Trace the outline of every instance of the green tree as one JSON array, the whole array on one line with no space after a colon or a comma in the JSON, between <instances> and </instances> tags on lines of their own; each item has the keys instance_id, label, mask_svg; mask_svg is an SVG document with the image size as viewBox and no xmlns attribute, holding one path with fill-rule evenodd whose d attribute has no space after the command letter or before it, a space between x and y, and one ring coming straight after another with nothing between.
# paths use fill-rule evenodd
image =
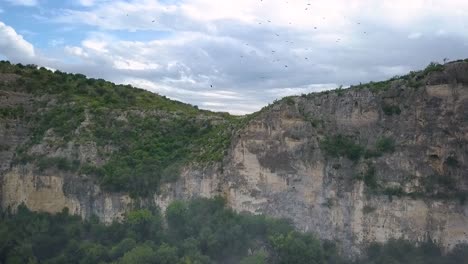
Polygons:
<instances>
[{"instance_id":1,"label":"green tree","mask_svg":"<svg viewBox=\"0 0 468 264\"><path fill-rule=\"evenodd\" d=\"M177 263L178 259L177 248L175 247L170 246L164 243L157 249L156 254L156 260L158 264L170 264Z\"/></svg>"},{"instance_id":2,"label":"green tree","mask_svg":"<svg viewBox=\"0 0 468 264\"><path fill-rule=\"evenodd\" d=\"M248 256L247 256L242 259L239 264L266 264L267 262L267 254L264 250L255 253L255 254Z\"/></svg>"},{"instance_id":3,"label":"green tree","mask_svg":"<svg viewBox=\"0 0 468 264\"><path fill-rule=\"evenodd\" d=\"M324 263L323 249L321 247L320 242L316 239L310 234L303 234L293 231L285 235L282 234L274 236L270 238L271 243L276 252L279 263L284 264L299 264L306 263L315 264Z\"/></svg>"},{"instance_id":4,"label":"green tree","mask_svg":"<svg viewBox=\"0 0 468 264\"><path fill-rule=\"evenodd\" d=\"M136 247L136 243L137 244L135 240L131 238L125 238L116 245L111 248L109 255L111 259L117 259L121 257L127 252Z\"/></svg>"},{"instance_id":5,"label":"green tree","mask_svg":"<svg viewBox=\"0 0 468 264\"><path fill-rule=\"evenodd\" d=\"M119 261L118 263L121 264L136 264L134 263L143 264L150 264L157 263L157 257L156 253L151 246L147 244L142 244L144 245L139 245L134 248L126 253L125 254Z\"/></svg>"}]
</instances>

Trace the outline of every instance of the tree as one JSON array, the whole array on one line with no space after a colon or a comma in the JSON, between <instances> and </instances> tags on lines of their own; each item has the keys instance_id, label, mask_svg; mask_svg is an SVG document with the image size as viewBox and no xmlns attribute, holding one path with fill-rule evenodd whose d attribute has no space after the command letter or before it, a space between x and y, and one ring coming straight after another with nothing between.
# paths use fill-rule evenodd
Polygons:
<instances>
[{"instance_id":1,"label":"tree","mask_svg":"<svg viewBox=\"0 0 468 264\"><path fill-rule=\"evenodd\" d=\"M136 210L131 212L127 214L126 221L129 227L130 231L134 233L135 237L138 241L144 241L149 239L156 240L162 231L162 220L160 215L158 211L154 214L150 211L146 209L142 209L140 210Z\"/></svg>"},{"instance_id":2,"label":"tree","mask_svg":"<svg viewBox=\"0 0 468 264\"><path fill-rule=\"evenodd\" d=\"M284 264L297 264L306 263L315 264L324 263L323 251L321 247L320 242L316 239L310 234L302 234L293 230L286 235L281 234L274 236L270 239L272 245L276 252L279 263Z\"/></svg>"},{"instance_id":3,"label":"tree","mask_svg":"<svg viewBox=\"0 0 468 264\"><path fill-rule=\"evenodd\" d=\"M157 249L156 254L156 259L158 264L172 264L177 262L178 260L177 249L176 247L172 247L167 244L164 243Z\"/></svg>"},{"instance_id":4,"label":"tree","mask_svg":"<svg viewBox=\"0 0 468 264\"><path fill-rule=\"evenodd\" d=\"M267 253L264 251L262 250L252 255L245 257L241 260L239 264L266 264L267 262Z\"/></svg>"},{"instance_id":5,"label":"tree","mask_svg":"<svg viewBox=\"0 0 468 264\"><path fill-rule=\"evenodd\" d=\"M125 238L116 245L111 249L109 255L111 259L117 259L121 257L127 252L131 250L136 247L136 242L134 239L130 238Z\"/></svg>"},{"instance_id":6,"label":"tree","mask_svg":"<svg viewBox=\"0 0 468 264\"><path fill-rule=\"evenodd\" d=\"M157 263L157 257L155 252L151 246L147 244L143 244L143 245L136 246L136 247L129 251L120 259L119 263L122 264L136 264L134 263L143 264L148 264Z\"/></svg>"}]
</instances>

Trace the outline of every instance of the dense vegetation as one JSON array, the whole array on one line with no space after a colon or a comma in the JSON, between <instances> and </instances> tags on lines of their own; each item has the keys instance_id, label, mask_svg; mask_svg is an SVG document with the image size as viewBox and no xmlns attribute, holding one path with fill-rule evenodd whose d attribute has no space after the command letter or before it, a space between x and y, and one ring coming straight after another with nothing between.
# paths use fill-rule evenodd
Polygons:
<instances>
[{"instance_id":1,"label":"dense vegetation","mask_svg":"<svg viewBox=\"0 0 468 264\"><path fill-rule=\"evenodd\" d=\"M368 149L356 142L352 137L339 134L330 136L326 136L320 143L320 148L327 156L332 157L345 157L355 162L359 160L363 157L365 158L378 157L386 153L393 152L395 149L395 143L393 139L388 137L382 137L377 139L374 146Z\"/></svg>"},{"instance_id":2,"label":"dense vegetation","mask_svg":"<svg viewBox=\"0 0 468 264\"><path fill-rule=\"evenodd\" d=\"M181 167L189 163L203 164L220 161L228 148L233 130L242 122L242 118L223 113L215 113L198 109L197 107L171 100L165 97L126 85L118 85L99 79L88 79L82 74L69 74L58 71L53 72L33 65L13 65L3 60L0 64L0 73L17 76L16 82L0 82L0 89L28 93L35 97L32 111L27 112L24 107L10 108L0 108L0 117L23 118L27 120L33 130L31 140L18 149L17 162L31 162L36 164L39 171L57 168L94 176L104 188L113 191L125 191L134 196L146 196L157 190L161 183L175 180ZM96 143L99 159L106 161L102 164L96 164L94 160L80 162L77 157L51 158L44 155L30 155L28 150L34 145L45 141L54 148L65 148L70 142L77 147Z\"/></svg>"},{"instance_id":3,"label":"dense vegetation","mask_svg":"<svg viewBox=\"0 0 468 264\"><path fill-rule=\"evenodd\" d=\"M166 211L166 218L162 217L158 209L149 210L143 209L130 212L122 223L116 223L106 226L100 223L94 218L84 222L78 217L68 215L67 210L55 215L31 212L21 205L15 215L4 211L0 216L0 263L10 264L23 263L154 263L162 264L228 263L254 264L273 263L289 264L312 263L352 263L341 258L335 245L331 242L318 240L312 234L295 232L291 225L284 221L271 219L266 217L238 214L225 207L222 199L217 198L212 200L199 199L188 202L173 202ZM445 257L434 243L425 243L418 247L404 241L391 241L384 245L376 244L369 247L365 256L355 263L463 263L468 257L468 246L460 246Z\"/></svg>"}]
</instances>

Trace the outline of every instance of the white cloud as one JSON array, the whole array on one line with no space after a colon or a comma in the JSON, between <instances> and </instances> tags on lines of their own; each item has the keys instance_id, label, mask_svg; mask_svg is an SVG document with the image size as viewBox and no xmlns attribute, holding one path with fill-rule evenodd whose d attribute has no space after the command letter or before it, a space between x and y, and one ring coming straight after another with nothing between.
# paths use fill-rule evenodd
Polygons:
<instances>
[{"instance_id":1,"label":"white cloud","mask_svg":"<svg viewBox=\"0 0 468 264\"><path fill-rule=\"evenodd\" d=\"M119 70L133 70L137 71L150 70L157 70L161 67L158 64L154 63L147 63L129 59L122 59L124 58L117 60L114 62L114 68L118 69Z\"/></svg>"},{"instance_id":2,"label":"white cloud","mask_svg":"<svg viewBox=\"0 0 468 264\"><path fill-rule=\"evenodd\" d=\"M417 33L412 33L408 35L408 39L417 39L421 38L423 34L419 32L415 32Z\"/></svg>"},{"instance_id":3,"label":"white cloud","mask_svg":"<svg viewBox=\"0 0 468 264\"><path fill-rule=\"evenodd\" d=\"M85 52L82 48L78 47L76 47L66 46L64 50L65 50L65 52L71 55L82 58L87 58L89 57L88 53Z\"/></svg>"},{"instance_id":4,"label":"white cloud","mask_svg":"<svg viewBox=\"0 0 468 264\"><path fill-rule=\"evenodd\" d=\"M37 6L39 4L38 1L39 0L5 0L8 2L13 5L30 6Z\"/></svg>"},{"instance_id":5,"label":"white cloud","mask_svg":"<svg viewBox=\"0 0 468 264\"><path fill-rule=\"evenodd\" d=\"M326 91L324 90L329 90L338 88L338 84L310 84L312 85L308 85L305 87L283 88L277 88L266 91L272 96L270 97L276 98L294 95L309 94L307 93Z\"/></svg>"},{"instance_id":6,"label":"white cloud","mask_svg":"<svg viewBox=\"0 0 468 264\"><path fill-rule=\"evenodd\" d=\"M377 66L377 69L385 75L388 76L403 75L407 73L411 70L411 68L407 66L403 66L399 65L397 66Z\"/></svg>"},{"instance_id":7,"label":"white cloud","mask_svg":"<svg viewBox=\"0 0 468 264\"><path fill-rule=\"evenodd\" d=\"M454 31L463 30L467 23L465 18L468 14L468 1L462 0L441 1L423 0L398 0L385 2L373 0L337 0L319 1L297 0L293 1L275 0L263 1L241 0L234 1L228 0L189 0L165 3L157 0L103 1L80 0L82 4L89 6L94 5L94 9L89 11L65 10L57 19L62 22L75 23L81 23L97 26L104 29L117 30L121 29L134 30L148 30L165 28L178 29L186 27L191 28L190 24L183 21L187 19L204 24L206 29L216 30L217 26L214 22L222 20L229 20L250 25L261 25L265 27L283 27L310 32L316 27L321 33L330 32L343 34L352 30L358 30L357 23L381 24L400 29L416 26L423 27L432 21L442 25L448 25L455 26ZM179 22L173 24L175 18Z\"/></svg>"},{"instance_id":8,"label":"white cloud","mask_svg":"<svg viewBox=\"0 0 468 264\"><path fill-rule=\"evenodd\" d=\"M95 1L93 0L80 0L78 1L80 5L84 6L88 6L89 7L94 5L95 3Z\"/></svg>"},{"instance_id":9,"label":"white cloud","mask_svg":"<svg viewBox=\"0 0 468 264\"><path fill-rule=\"evenodd\" d=\"M35 51L33 45L25 40L21 35L17 34L15 30L11 27L6 25L2 22L0 22L0 54L5 56L11 60L22 62L30 62L35 56Z\"/></svg>"},{"instance_id":10,"label":"white cloud","mask_svg":"<svg viewBox=\"0 0 468 264\"><path fill-rule=\"evenodd\" d=\"M66 41L62 38L58 38L60 39L53 39L49 41L49 46L53 47L62 46L65 42Z\"/></svg>"}]
</instances>

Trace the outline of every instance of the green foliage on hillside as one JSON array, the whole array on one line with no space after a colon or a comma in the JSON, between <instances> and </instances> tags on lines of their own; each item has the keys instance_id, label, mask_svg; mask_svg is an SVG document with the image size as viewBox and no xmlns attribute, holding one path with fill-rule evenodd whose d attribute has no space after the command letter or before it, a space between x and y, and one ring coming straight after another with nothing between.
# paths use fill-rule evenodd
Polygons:
<instances>
[{"instance_id":1,"label":"green foliage on hillside","mask_svg":"<svg viewBox=\"0 0 468 264\"><path fill-rule=\"evenodd\" d=\"M243 122L242 118L232 116L226 113L215 113L198 109L191 105L178 102L156 94L126 85L118 85L99 79L88 79L82 74L69 74L58 71L54 72L31 65L13 65L7 62L0 62L0 73L15 74L19 76L15 83L0 83L0 89L27 93L35 95L34 110L28 114L28 119L33 130L31 140L18 150L17 162L34 162L42 171L51 168L63 168L65 163L73 163L72 170L94 175L103 188L108 190L129 192L133 196L146 196L156 192L162 183L176 180L182 166L192 163L204 164L221 161L227 151L233 131ZM96 143L99 157L106 161L104 165L96 166L90 160L77 165L72 160L65 162L61 159L58 164L51 159L36 157L28 157L28 150L35 144L42 143L46 140L50 147L61 148L71 142L77 147ZM16 117L26 115L23 109L7 109L0 109L0 116Z\"/></svg>"},{"instance_id":2,"label":"green foliage on hillside","mask_svg":"<svg viewBox=\"0 0 468 264\"><path fill-rule=\"evenodd\" d=\"M382 153L395 151L395 140L389 137L380 137L376 142L375 146L376 150Z\"/></svg>"},{"instance_id":3,"label":"green foliage on hillside","mask_svg":"<svg viewBox=\"0 0 468 264\"><path fill-rule=\"evenodd\" d=\"M378 157L382 156L385 153L390 153L396 150L396 144L393 138L387 137L381 137L377 139L374 146L370 148L366 148L355 141L352 137L339 134L330 136L326 136L320 143L321 150L325 152L325 154L331 157L345 157L351 160L356 162L363 157L366 159Z\"/></svg>"},{"instance_id":4,"label":"green foliage on hillside","mask_svg":"<svg viewBox=\"0 0 468 264\"><path fill-rule=\"evenodd\" d=\"M338 135L329 136L325 137L325 139L321 141L320 146L322 150L326 152L327 155L334 157L338 157L342 156L346 157L351 160L355 161L359 160L364 153L365 149L360 145L356 143L352 138L342 135L338 134Z\"/></svg>"},{"instance_id":5,"label":"green foliage on hillside","mask_svg":"<svg viewBox=\"0 0 468 264\"><path fill-rule=\"evenodd\" d=\"M18 107L8 108L0 108L0 118L5 118L12 119L21 118L25 116L25 110L23 107L19 106ZM0 107L2 107L1 105Z\"/></svg>"},{"instance_id":6,"label":"green foliage on hillside","mask_svg":"<svg viewBox=\"0 0 468 264\"><path fill-rule=\"evenodd\" d=\"M435 62L431 62L423 71L424 75L428 76L427 75L433 72L439 72L444 70L444 66L442 64Z\"/></svg>"},{"instance_id":7,"label":"green foliage on hillside","mask_svg":"<svg viewBox=\"0 0 468 264\"><path fill-rule=\"evenodd\" d=\"M267 263L278 264L286 263L291 264L313 263L317 264L334 263L432 263L436 264L461 263L468 257L468 248L465 244L457 247L445 257L434 243L423 243L418 247L406 241L399 240L391 241L385 244L373 244L362 258L353 262L344 260L339 254L335 244L328 241L320 241L310 234L294 231L292 226L286 222L257 215L239 214L225 207L223 200L217 199L198 199L187 202L174 202L167 209L165 218L167 225L162 224L164 219L158 209L149 210L142 209L129 212L122 223L113 223L107 226L100 223L94 218L84 222L78 217L69 215L67 210L55 215L31 212L21 205L15 215L7 212L0 213L0 263L10 264L17 263L77 263L81 264L94 263L137 263L186 264L190 263L257 264Z\"/></svg>"},{"instance_id":8,"label":"green foliage on hillside","mask_svg":"<svg viewBox=\"0 0 468 264\"><path fill-rule=\"evenodd\" d=\"M399 115L401 112L401 110L399 106L393 105L384 105L383 104L382 109L385 115L389 115L390 116L395 115Z\"/></svg>"}]
</instances>

